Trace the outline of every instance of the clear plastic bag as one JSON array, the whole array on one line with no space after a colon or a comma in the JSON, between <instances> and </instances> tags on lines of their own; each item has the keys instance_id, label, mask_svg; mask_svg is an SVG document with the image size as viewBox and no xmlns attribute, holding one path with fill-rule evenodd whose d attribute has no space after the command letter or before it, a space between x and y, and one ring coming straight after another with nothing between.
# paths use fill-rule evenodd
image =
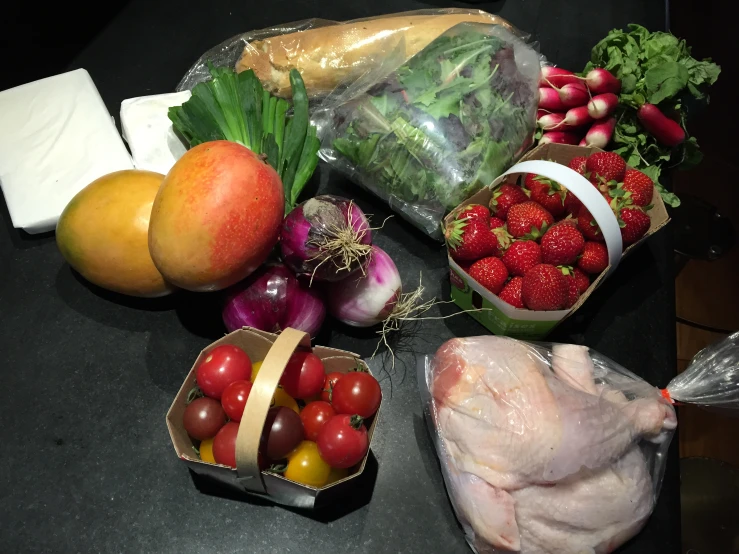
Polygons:
<instances>
[{"instance_id":1,"label":"clear plastic bag","mask_svg":"<svg viewBox=\"0 0 739 554\"><path fill-rule=\"evenodd\" d=\"M327 97L312 118L321 139L320 157L387 202L394 210L430 236L441 239L440 222L445 214L500 175L531 145L534 131L540 61L537 52L506 26L462 22L441 35L410 59L403 62L405 49L399 46L399 54L389 53L383 62L347 88Z\"/></svg>"},{"instance_id":2,"label":"clear plastic bag","mask_svg":"<svg viewBox=\"0 0 739 554\"><path fill-rule=\"evenodd\" d=\"M653 509L661 484L666 453L677 422L674 408L655 388L618 364L582 346L527 343L504 337L455 338L445 343L424 366L419 382L450 499L472 549L478 553L569 554L576 552L609 553L640 531Z\"/></svg>"},{"instance_id":3,"label":"clear plastic bag","mask_svg":"<svg viewBox=\"0 0 739 554\"><path fill-rule=\"evenodd\" d=\"M661 488L668 446L677 424L672 402L690 403L739 415L739 332L702 350L683 373L674 378L666 389L659 390L610 359L583 346L546 343L528 343L505 337L489 336L451 339L441 346L432 359L426 358L419 368L419 387L450 499L472 549L479 554L518 552L525 554L570 554L574 552L609 553L638 533L651 513Z\"/></svg>"},{"instance_id":4,"label":"clear plastic bag","mask_svg":"<svg viewBox=\"0 0 739 554\"><path fill-rule=\"evenodd\" d=\"M209 79L208 63L218 66L228 66L240 71L252 68L267 90L275 94L288 96L290 92L288 73L293 68L299 69L310 97L316 97L332 92L338 87L354 81L383 61L391 51L401 55L403 62L411 57L444 31L463 21L492 23L512 28L505 20L480 10L447 8L419 10L343 22L314 18L249 32L232 37L204 53L187 72L177 87L177 91L191 89L198 83ZM329 33L324 27L333 26Z\"/></svg>"}]
</instances>

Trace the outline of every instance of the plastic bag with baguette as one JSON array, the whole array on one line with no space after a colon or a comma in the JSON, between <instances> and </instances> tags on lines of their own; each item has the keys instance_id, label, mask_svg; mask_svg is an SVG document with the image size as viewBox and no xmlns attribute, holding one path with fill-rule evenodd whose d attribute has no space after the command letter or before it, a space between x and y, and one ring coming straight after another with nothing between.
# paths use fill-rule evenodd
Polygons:
<instances>
[{"instance_id":1,"label":"plastic bag with baguette","mask_svg":"<svg viewBox=\"0 0 739 554\"><path fill-rule=\"evenodd\" d=\"M238 72L253 69L265 88L274 94L286 97L290 95L289 71L296 67L301 73L309 96L314 97L326 95L342 85L349 84L374 68L391 54L402 63L416 54L444 32L462 22L484 23L501 25L514 30L505 20L482 11L450 8L433 10L421 10L342 22L319 19L311 19L238 35L206 52L191 68L177 87L178 91L193 88L196 84L209 78L206 64L210 62L217 66L234 66Z\"/></svg>"}]
</instances>

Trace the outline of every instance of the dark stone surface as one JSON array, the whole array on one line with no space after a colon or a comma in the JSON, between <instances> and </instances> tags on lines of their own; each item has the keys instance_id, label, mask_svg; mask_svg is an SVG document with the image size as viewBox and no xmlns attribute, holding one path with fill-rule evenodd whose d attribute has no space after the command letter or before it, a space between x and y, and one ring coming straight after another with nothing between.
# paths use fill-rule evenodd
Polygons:
<instances>
[{"instance_id":1,"label":"dark stone surface","mask_svg":"<svg viewBox=\"0 0 739 554\"><path fill-rule=\"evenodd\" d=\"M222 332L216 297L185 293L151 302L122 298L87 285L65 265L51 235L32 237L13 229L3 205L0 229L0 351L5 367L0 397L1 436L4 447L0 512L3 552L315 552L469 553L448 501L436 457L423 420L415 374L416 361L450 337L480 334L486 331L466 315L409 326L395 346L399 358L394 370L376 359L370 363L382 379L385 401L372 447L376 461L350 500L330 511L311 515L254 501L244 502L218 497L208 483L196 482L174 454L164 422L165 413L197 353ZM290 2L275 0L250 7L245 1L204 2L131 1L70 66L87 68L116 119L121 99L171 90L193 61L205 50L237 32L317 15L345 19L424 7L428 4L380 0L370 3L342 2ZM630 368L656 386L665 386L675 371L674 302L670 229L661 232L622 265L575 317L555 332L553 339L584 343ZM501 15L531 33L552 61L577 70L586 62L590 47L611 28L635 21L654 29L663 27L664 14L660 2L512 1L477 5ZM390 219L375 241L397 261L407 290L415 287L422 272L427 297L448 296L447 267L443 249L397 218ZM659 505L644 531L621 551L630 553L678 553L680 532L677 451L673 442ZM329 322L317 342L370 356L377 342L374 331L359 331ZM321 190L355 195L360 206L379 222L390 213L384 206L323 167L318 178ZM456 310L450 305L437 307L430 315L450 314Z\"/></svg>"}]
</instances>

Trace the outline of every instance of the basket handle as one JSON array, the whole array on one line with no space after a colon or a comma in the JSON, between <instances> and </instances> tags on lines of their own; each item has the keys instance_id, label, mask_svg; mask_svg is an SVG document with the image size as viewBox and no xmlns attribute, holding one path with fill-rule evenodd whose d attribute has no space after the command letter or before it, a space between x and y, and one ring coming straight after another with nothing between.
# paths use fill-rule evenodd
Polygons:
<instances>
[{"instance_id":1,"label":"basket handle","mask_svg":"<svg viewBox=\"0 0 739 554\"><path fill-rule=\"evenodd\" d=\"M544 176L561 184L576 196L589 211L597 223L604 237L609 257L609 264L608 273L612 272L621 260L623 245L619 224L608 203L591 183L586 178L567 166L554 162L543 160L530 160L516 164L500 176L493 184L493 188L502 181L502 177L512 174L523 173L532 173Z\"/></svg>"},{"instance_id":2,"label":"basket handle","mask_svg":"<svg viewBox=\"0 0 739 554\"><path fill-rule=\"evenodd\" d=\"M310 337L307 333L286 327L279 335L266 355L246 403L237 435L235 451L238 478L243 487L251 492L266 494L267 492L258 463L259 447L263 429L273 396L288 362L298 346L310 347Z\"/></svg>"}]
</instances>

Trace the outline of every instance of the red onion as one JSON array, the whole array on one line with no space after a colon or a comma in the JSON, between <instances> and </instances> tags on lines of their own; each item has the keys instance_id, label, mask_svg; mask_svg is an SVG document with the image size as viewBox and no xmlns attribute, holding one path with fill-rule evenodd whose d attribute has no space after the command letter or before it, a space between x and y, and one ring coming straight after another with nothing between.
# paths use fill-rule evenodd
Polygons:
<instances>
[{"instance_id":1,"label":"red onion","mask_svg":"<svg viewBox=\"0 0 739 554\"><path fill-rule=\"evenodd\" d=\"M263 267L231 290L222 313L224 323L229 332L247 325L267 332L278 332L288 327L307 332L313 337L317 334L325 317L326 309L319 293L298 280L288 268L281 264L271 264Z\"/></svg>"},{"instance_id":2,"label":"red onion","mask_svg":"<svg viewBox=\"0 0 739 554\"><path fill-rule=\"evenodd\" d=\"M359 327L368 327L384 321L392 315L401 296L401 279L396 266L390 256L377 246L372 246L369 262L365 266L364 271L331 286L328 296L329 310L334 317L349 325Z\"/></svg>"},{"instance_id":3,"label":"red onion","mask_svg":"<svg viewBox=\"0 0 739 554\"><path fill-rule=\"evenodd\" d=\"M280 243L283 261L299 276L306 276L319 281L336 281L346 278L361 267L370 251L371 231L368 220L362 211L354 202L347 199L330 195L321 195L303 202L287 215L282 225Z\"/></svg>"}]
</instances>

